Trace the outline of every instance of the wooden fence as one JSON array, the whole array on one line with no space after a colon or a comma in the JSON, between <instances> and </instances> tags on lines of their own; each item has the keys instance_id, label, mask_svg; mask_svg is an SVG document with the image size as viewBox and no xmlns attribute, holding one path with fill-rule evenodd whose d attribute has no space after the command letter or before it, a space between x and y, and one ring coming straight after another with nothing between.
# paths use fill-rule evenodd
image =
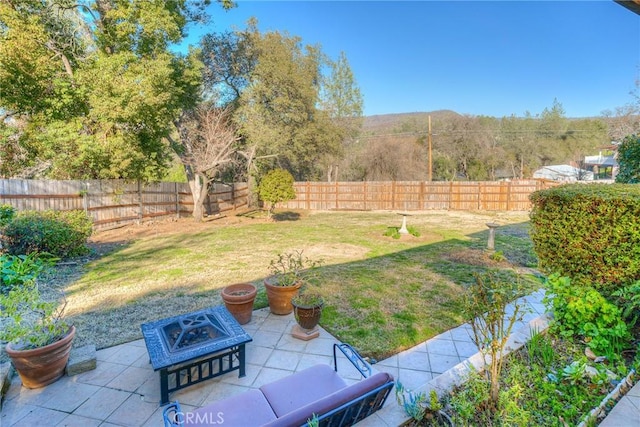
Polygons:
<instances>
[{"instance_id":1,"label":"wooden fence","mask_svg":"<svg viewBox=\"0 0 640 427\"><path fill-rule=\"evenodd\" d=\"M281 206L290 209L321 210L390 210L409 211L443 209L448 210L526 211L530 209L529 194L558 184L542 180L522 180L507 182L422 182L418 181L388 182L295 182L297 198ZM124 224L158 218L191 216L193 209L193 200L188 184L167 182L146 184L125 182L120 180L61 181L38 180L0 179L0 204L9 204L20 210L64 210L83 209L92 217L96 228L110 228ZM205 211L209 214L223 213L247 206L249 189L246 183L237 183L230 185L215 183L205 204Z\"/></svg>"},{"instance_id":2,"label":"wooden fence","mask_svg":"<svg viewBox=\"0 0 640 427\"><path fill-rule=\"evenodd\" d=\"M38 180L0 179L0 204L10 204L18 210L71 210L78 209L85 210L92 218L96 228L105 229L129 223L138 222L155 218L180 217L191 216L193 209L193 200L188 184L167 182L145 184L118 180L59 181ZM238 183L231 185L215 183L204 206L206 213L213 214L227 212L247 205L248 195L247 183Z\"/></svg>"},{"instance_id":3,"label":"wooden fence","mask_svg":"<svg viewBox=\"0 0 640 427\"><path fill-rule=\"evenodd\" d=\"M492 182L425 182L417 181L387 182L301 182L295 183L296 199L284 204L286 208L313 210L390 210L411 211L440 209L445 210L527 211L531 207L529 196L532 192L558 185L554 182L542 180L520 180L516 181Z\"/></svg>"}]
</instances>

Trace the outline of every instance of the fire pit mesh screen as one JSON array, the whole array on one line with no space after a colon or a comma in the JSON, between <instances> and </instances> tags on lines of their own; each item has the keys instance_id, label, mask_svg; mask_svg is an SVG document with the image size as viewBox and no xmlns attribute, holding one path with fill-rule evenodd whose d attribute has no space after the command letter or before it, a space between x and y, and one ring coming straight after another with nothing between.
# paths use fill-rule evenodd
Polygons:
<instances>
[{"instance_id":1,"label":"fire pit mesh screen","mask_svg":"<svg viewBox=\"0 0 640 427\"><path fill-rule=\"evenodd\" d=\"M218 339L223 339L230 336L224 331L215 317L209 314L197 314L178 319L162 328L162 333L170 353L200 345L206 342Z\"/></svg>"}]
</instances>

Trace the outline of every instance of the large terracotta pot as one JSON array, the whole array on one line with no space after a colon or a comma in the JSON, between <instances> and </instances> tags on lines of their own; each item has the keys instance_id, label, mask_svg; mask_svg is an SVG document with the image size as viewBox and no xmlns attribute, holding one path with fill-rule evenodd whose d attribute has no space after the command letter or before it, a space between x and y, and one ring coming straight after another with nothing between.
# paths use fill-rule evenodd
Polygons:
<instances>
[{"instance_id":1,"label":"large terracotta pot","mask_svg":"<svg viewBox=\"0 0 640 427\"><path fill-rule=\"evenodd\" d=\"M257 287L250 283L238 283L224 287L221 293L221 296L227 309L241 325L245 324L251 321L254 301L257 293Z\"/></svg>"},{"instance_id":2,"label":"large terracotta pot","mask_svg":"<svg viewBox=\"0 0 640 427\"><path fill-rule=\"evenodd\" d=\"M23 386L30 389L40 388L52 383L64 375L76 329L72 326L68 334L60 340L46 346L34 349L26 350L14 350L9 342L6 347L6 351L12 362L22 381Z\"/></svg>"},{"instance_id":3,"label":"large terracotta pot","mask_svg":"<svg viewBox=\"0 0 640 427\"><path fill-rule=\"evenodd\" d=\"M300 282L290 286L279 286L271 284L267 279L264 283L271 313L278 315L285 315L289 314L293 311L293 307L290 300L297 295L301 286Z\"/></svg>"}]
</instances>

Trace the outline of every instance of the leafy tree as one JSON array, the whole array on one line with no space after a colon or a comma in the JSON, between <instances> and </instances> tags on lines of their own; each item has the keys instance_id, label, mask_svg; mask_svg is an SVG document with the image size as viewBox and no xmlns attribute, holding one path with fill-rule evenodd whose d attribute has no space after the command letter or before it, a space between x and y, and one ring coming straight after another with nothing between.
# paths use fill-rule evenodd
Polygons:
<instances>
[{"instance_id":1,"label":"leafy tree","mask_svg":"<svg viewBox=\"0 0 640 427\"><path fill-rule=\"evenodd\" d=\"M616 182L621 183L640 183L640 138L636 135L629 135L621 143L618 148L617 160L619 164L619 171L616 177Z\"/></svg>"},{"instance_id":2,"label":"leafy tree","mask_svg":"<svg viewBox=\"0 0 640 427\"><path fill-rule=\"evenodd\" d=\"M170 45L181 41L188 22L201 19L204 5L183 0L166 1L126 0L97 0L93 3L68 0L0 2L0 108L4 113L4 125L13 128L12 145L13 152L27 151L29 156L10 156L2 160L17 163L18 168L48 164L47 175L54 178L118 178L152 180L162 176L172 154L164 140L172 130L172 123L182 110L196 104L201 75L193 58L175 54L168 49ZM3 166L3 171L13 171L17 168ZM224 7L232 6L228 1L221 1Z\"/></svg>"},{"instance_id":3,"label":"leafy tree","mask_svg":"<svg viewBox=\"0 0 640 427\"><path fill-rule=\"evenodd\" d=\"M340 128L331 122L329 115L316 107L319 97L322 57L319 46L302 46L299 38L276 32L261 34L253 22L245 34L256 53L257 62L250 75L250 83L239 99L239 107L235 115L236 122L250 152L254 153L258 156L277 155L276 164L288 170L298 179L312 179L318 176L317 159L328 153L338 152L341 138Z\"/></svg>"},{"instance_id":4,"label":"leafy tree","mask_svg":"<svg viewBox=\"0 0 640 427\"><path fill-rule=\"evenodd\" d=\"M361 130L363 119L363 97L350 67L345 53L341 52L337 61L327 60L327 65L330 70L330 74L324 78L320 93L320 108L327 112L333 123L338 125L342 131L342 138L343 148L346 149L353 145ZM338 166L343 155L343 150L335 155L327 155L322 161L328 168L328 180L331 181L333 175L338 180Z\"/></svg>"},{"instance_id":5,"label":"leafy tree","mask_svg":"<svg viewBox=\"0 0 640 427\"><path fill-rule=\"evenodd\" d=\"M286 170L278 168L270 171L264 176L260 182L258 189L259 195L261 199L269 204L268 216L271 217L277 204L283 202L294 199L295 198L294 179L292 175Z\"/></svg>"}]
</instances>

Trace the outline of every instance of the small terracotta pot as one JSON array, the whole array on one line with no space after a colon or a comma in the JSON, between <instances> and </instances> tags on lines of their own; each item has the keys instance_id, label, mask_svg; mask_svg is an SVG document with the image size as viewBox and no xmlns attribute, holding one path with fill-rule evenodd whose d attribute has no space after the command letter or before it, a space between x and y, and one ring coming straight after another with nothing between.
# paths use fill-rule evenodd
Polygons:
<instances>
[{"instance_id":1,"label":"small terracotta pot","mask_svg":"<svg viewBox=\"0 0 640 427\"><path fill-rule=\"evenodd\" d=\"M319 304L314 306L310 306L298 305L292 302L294 308L294 312L295 318L299 326L304 329L311 330L315 328L318 324L320 320L323 308L323 304Z\"/></svg>"},{"instance_id":2,"label":"small terracotta pot","mask_svg":"<svg viewBox=\"0 0 640 427\"><path fill-rule=\"evenodd\" d=\"M76 329L73 325L66 336L60 340L46 346L34 349L24 350L14 350L9 342L6 346L6 351L21 379L23 386L30 389L40 388L52 383L64 375Z\"/></svg>"},{"instance_id":3,"label":"small terracotta pot","mask_svg":"<svg viewBox=\"0 0 640 427\"><path fill-rule=\"evenodd\" d=\"M256 286L250 283L238 283L227 286L222 289L221 296L227 309L241 325L245 324L251 321L254 302L257 292Z\"/></svg>"},{"instance_id":4,"label":"small terracotta pot","mask_svg":"<svg viewBox=\"0 0 640 427\"><path fill-rule=\"evenodd\" d=\"M293 307L291 303L292 298L298 295L301 284L297 283L291 286L279 286L270 284L266 279L264 283L271 313L278 315L285 315L289 314L293 311Z\"/></svg>"}]
</instances>

